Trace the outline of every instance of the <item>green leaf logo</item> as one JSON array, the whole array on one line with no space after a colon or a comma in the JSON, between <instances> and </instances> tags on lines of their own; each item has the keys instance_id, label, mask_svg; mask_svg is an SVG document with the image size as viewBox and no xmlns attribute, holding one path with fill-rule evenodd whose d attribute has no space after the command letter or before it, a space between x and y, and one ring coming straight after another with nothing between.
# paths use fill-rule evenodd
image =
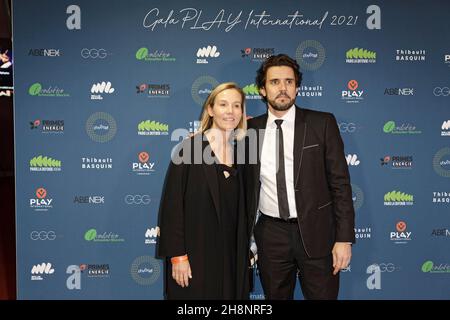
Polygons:
<instances>
[{"instance_id":1,"label":"green leaf logo","mask_svg":"<svg viewBox=\"0 0 450 320\"><path fill-rule=\"evenodd\" d=\"M257 95L259 94L259 90L257 86L255 84L251 84L246 86L242 89L245 94L248 95Z\"/></svg>"},{"instance_id":2,"label":"green leaf logo","mask_svg":"<svg viewBox=\"0 0 450 320\"><path fill-rule=\"evenodd\" d=\"M138 124L138 130L141 131L163 131L167 132L169 130L169 126L165 124L158 122L147 120L145 121L143 121Z\"/></svg>"},{"instance_id":3,"label":"green leaf logo","mask_svg":"<svg viewBox=\"0 0 450 320\"><path fill-rule=\"evenodd\" d=\"M349 59L376 59L376 52L365 50L367 49L358 48L354 48L349 50L346 52L346 58Z\"/></svg>"},{"instance_id":4,"label":"green leaf logo","mask_svg":"<svg viewBox=\"0 0 450 320\"><path fill-rule=\"evenodd\" d=\"M405 201L412 202L413 200L413 195L409 195L399 191L394 191L396 190L389 192L384 195L384 201L387 202Z\"/></svg>"},{"instance_id":5,"label":"green leaf logo","mask_svg":"<svg viewBox=\"0 0 450 320\"><path fill-rule=\"evenodd\" d=\"M42 87L40 83L35 83L31 85L28 91L30 95L35 96L39 94L42 89Z\"/></svg>"},{"instance_id":6,"label":"green leaf logo","mask_svg":"<svg viewBox=\"0 0 450 320\"><path fill-rule=\"evenodd\" d=\"M29 162L31 167L61 167L61 162L60 160L56 160L45 156L39 155L38 157L35 157L30 160L30 162Z\"/></svg>"},{"instance_id":7,"label":"green leaf logo","mask_svg":"<svg viewBox=\"0 0 450 320\"><path fill-rule=\"evenodd\" d=\"M390 121L386 122L383 128L383 130L385 133L389 133L393 131L395 128L395 122L393 121Z\"/></svg>"},{"instance_id":8,"label":"green leaf logo","mask_svg":"<svg viewBox=\"0 0 450 320\"><path fill-rule=\"evenodd\" d=\"M91 229L89 230L85 233L84 238L87 241L91 241L95 239L97 235L96 229Z\"/></svg>"},{"instance_id":9,"label":"green leaf logo","mask_svg":"<svg viewBox=\"0 0 450 320\"><path fill-rule=\"evenodd\" d=\"M422 268L421 267L422 272L426 273L431 271L434 265L432 261L425 261L427 262L423 263Z\"/></svg>"},{"instance_id":10,"label":"green leaf logo","mask_svg":"<svg viewBox=\"0 0 450 320\"><path fill-rule=\"evenodd\" d=\"M138 49L136 53L136 59L139 60L143 60L146 56L147 58L148 53L148 49L144 47L143 47L139 49Z\"/></svg>"}]
</instances>

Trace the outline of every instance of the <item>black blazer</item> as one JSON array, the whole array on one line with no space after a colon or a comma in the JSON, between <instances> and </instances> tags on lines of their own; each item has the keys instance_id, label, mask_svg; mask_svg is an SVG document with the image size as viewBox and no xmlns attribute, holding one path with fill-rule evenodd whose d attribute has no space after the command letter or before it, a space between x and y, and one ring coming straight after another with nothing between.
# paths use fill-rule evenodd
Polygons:
<instances>
[{"instance_id":1,"label":"black blazer","mask_svg":"<svg viewBox=\"0 0 450 320\"><path fill-rule=\"evenodd\" d=\"M298 217L298 222L302 237L304 246L308 256L314 258L329 255L335 242L355 242L354 227L354 212L349 172L344 153L344 147L335 117L330 113L320 112L296 107L296 112L294 142L294 182L296 206ZM264 136L261 132L257 137L258 142L256 146L251 143L246 145L246 161L249 161L249 152L257 152L257 164L248 164L245 171L247 206L249 217L248 233L252 234L258 208L260 189L260 157ZM248 129L265 129L268 115L265 114L248 121Z\"/></svg>"},{"instance_id":2,"label":"black blazer","mask_svg":"<svg viewBox=\"0 0 450 320\"><path fill-rule=\"evenodd\" d=\"M222 269L224 264L222 251L223 241L222 236L220 199L218 178L215 164L207 164L203 161L199 164L193 164L196 156L199 161L205 149L209 144L202 134L197 134L181 143L176 153L186 157L185 153L196 149L201 152L196 155L192 152L187 157L191 163L174 164L171 160L167 173L160 205L159 217L160 235L157 250L157 255L166 258L166 293L169 298L176 299L221 299L221 293ZM236 272L237 288L236 299L248 299L249 290L248 267L248 250L249 238L247 232L247 216L245 210L244 191L242 174L239 174L240 180L240 188L237 237L237 261ZM182 255L188 254L193 276L188 288L181 288L172 280L170 257Z\"/></svg>"}]
</instances>

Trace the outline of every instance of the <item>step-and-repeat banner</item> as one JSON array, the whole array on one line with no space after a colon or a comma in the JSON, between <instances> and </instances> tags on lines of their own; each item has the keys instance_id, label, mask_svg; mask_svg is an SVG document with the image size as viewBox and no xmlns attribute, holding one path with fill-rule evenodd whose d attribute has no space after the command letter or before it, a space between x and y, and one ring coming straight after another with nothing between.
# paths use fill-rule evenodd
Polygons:
<instances>
[{"instance_id":1,"label":"step-and-repeat banner","mask_svg":"<svg viewBox=\"0 0 450 320\"><path fill-rule=\"evenodd\" d=\"M256 70L264 59L279 52L289 54L299 62L305 77L296 101L299 106L334 113L338 121L350 170L356 214L356 238L351 265L341 273L340 299L450 299L450 30L448 1L286 1L88 1L14 0L13 5L15 96L15 152L16 166L18 294L19 299L161 299L163 291L163 263L154 256L158 236L157 215L162 186L173 146L197 128L202 103L216 83L236 81L246 92L248 114L253 117L267 111L255 85ZM252 299L264 299L258 280ZM302 298L298 285L295 298Z\"/></svg>"}]
</instances>

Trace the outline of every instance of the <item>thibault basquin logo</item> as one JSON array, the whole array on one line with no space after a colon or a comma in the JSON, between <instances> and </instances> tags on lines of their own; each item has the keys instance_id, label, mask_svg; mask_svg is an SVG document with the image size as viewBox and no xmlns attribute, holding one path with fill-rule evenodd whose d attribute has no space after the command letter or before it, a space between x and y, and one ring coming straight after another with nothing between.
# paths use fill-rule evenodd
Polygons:
<instances>
[{"instance_id":1,"label":"thibault basquin logo","mask_svg":"<svg viewBox=\"0 0 450 320\"><path fill-rule=\"evenodd\" d=\"M64 133L64 120L43 120L37 119L33 121L30 121L30 129L32 130L36 129L42 133Z\"/></svg>"},{"instance_id":2,"label":"thibault basquin logo","mask_svg":"<svg viewBox=\"0 0 450 320\"><path fill-rule=\"evenodd\" d=\"M59 57L61 56L61 52L60 49L56 49L52 48L45 49L41 48L42 49L30 49L28 54L29 56L48 57Z\"/></svg>"},{"instance_id":3,"label":"thibault basquin logo","mask_svg":"<svg viewBox=\"0 0 450 320\"><path fill-rule=\"evenodd\" d=\"M54 274L55 270L52 266L52 264L48 262L47 263L43 262L45 263L38 264L33 266L31 270L31 280L44 280L43 276L45 275L49 275Z\"/></svg>"},{"instance_id":4,"label":"thibault basquin logo","mask_svg":"<svg viewBox=\"0 0 450 320\"><path fill-rule=\"evenodd\" d=\"M412 62L421 61L425 61L426 57L426 50L420 49L397 49L395 55L395 60L398 61Z\"/></svg>"},{"instance_id":5,"label":"thibault basquin logo","mask_svg":"<svg viewBox=\"0 0 450 320\"><path fill-rule=\"evenodd\" d=\"M433 191L433 193L432 202L435 203L444 204L442 203L449 204L450 202L450 190L448 191Z\"/></svg>"},{"instance_id":6,"label":"thibault basquin logo","mask_svg":"<svg viewBox=\"0 0 450 320\"><path fill-rule=\"evenodd\" d=\"M29 199L30 207L31 208L35 210L33 211L47 211L53 207L52 203L53 199L49 197L47 197L48 195L47 190L44 188L40 187L36 189L35 193L35 197Z\"/></svg>"},{"instance_id":7,"label":"thibault basquin logo","mask_svg":"<svg viewBox=\"0 0 450 320\"><path fill-rule=\"evenodd\" d=\"M170 85L168 84L141 84L136 86L136 93L140 94L144 93L147 97L152 98L169 98L170 96Z\"/></svg>"},{"instance_id":8,"label":"thibault basquin logo","mask_svg":"<svg viewBox=\"0 0 450 320\"><path fill-rule=\"evenodd\" d=\"M261 100L261 97L259 93L259 88L258 88L255 83L244 86L242 89L243 91L246 96L246 99L252 100L256 99L257 100Z\"/></svg>"},{"instance_id":9,"label":"thibault basquin logo","mask_svg":"<svg viewBox=\"0 0 450 320\"><path fill-rule=\"evenodd\" d=\"M275 49L273 48L252 48L248 47L240 50L241 52L241 57L244 58L248 58L256 62L261 62L274 55L275 53Z\"/></svg>"},{"instance_id":10,"label":"thibault basquin logo","mask_svg":"<svg viewBox=\"0 0 450 320\"><path fill-rule=\"evenodd\" d=\"M397 96L413 96L414 94L414 88L406 87L404 88L385 88L384 95Z\"/></svg>"},{"instance_id":11,"label":"thibault basquin logo","mask_svg":"<svg viewBox=\"0 0 450 320\"><path fill-rule=\"evenodd\" d=\"M171 55L172 54L163 50L157 50L151 51L147 49L149 48L143 47L142 47L137 50L135 55L136 59L140 61L151 62L175 62L176 58Z\"/></svg>"},{"instance_id":12,"label":"thibault basquin logo","mask_svg":"<svg viewBox=\"0 0 450 320\"><path fill-rule=\"evenodd\" d=\"M323 93L323 87L320 85L315 85L311 86L307 85L301 85L298 91L297 96L302 97L322 97Z\"/></svg>"},{"instance_id":13,"label":"thibault basquin logo","mask_svg":"<svg viewBox=\"0 0 450 320\"><path fill-rule=\"evenodd\" d=\"M104 196L96 195L79 195L74 197L73 203L78 204L90 204L94 205L99 204L104 204L105 202Z\"/></svg>"},{"instance_id":14,"label":"thibault basquin logo","mask_svg":"<svg viewBox=\"0 0 450 320\"><path fill-rule=\"evenodd\" d=\"M117 234L112 232L107 232L99 233L98 234L96 229L89 229L89 230L85 232L84 237L85 240L89 242L101 242L112 243L123 242L126 240L122 238Z\"/></svg>"},{"instance_id":15,"label":"thibault basquin logo","mask_svg":"<svg viewBox=\"0 0 450 320\"><path fill-rule=\"evenodd\" d=\"M371 239L371 227L355 227L354 230L355 234L355 238L358 239Z\"/></svg>"},{"instance_id":16,"label":"thibault basquin logo","mask_svg":"<svg viewBox=\"0 0 450 320\"><path fill-rule=\"evenodd\" d=\"M82 264L78 267L80 267L80 271L84 274L86 274L88 278L105 278L110 276L110 268L109 264Z\"/></svg>"},{"instance_id":17,"label":"thibault basquin logo","mask_svg":"<svg viewBox=\"0 0 450 320\"><path fill-rule=\"evenodd\" d=\"M161 273L161 266L159 261L154 258L150 256L139 256L132 262L130 270L131 276L136 283L143 286L149 286L153 284L159 277Z\"/></svg>"},{"instance_id":18,"label":"thibault basquin logo","mask_svg":"<svg viewBox=\"0 0 450 320\"><path fill-rule=\"evenodd\" d=\"M358 103L364 99L363 97L364 91L359 88L359 87L359 83L355 80L349 80L347 84L347 88L350 90L343 90L341 94L341 98L348 103ZM357 90L358 88L361 90Z\"/></svg>"},{"instance_id":19,"label":"thibault basquin logo","mask_svg":"<svg viewBox=\"0 0 450 320\"><path fill-rule=\"evenodd\" d=\"M348 154L347 156L346 154L346 159L348 166L358 166L360 164L360 160L358 158L357 154Z\"/></svg>"},{"instance_id":20,"label":"thibault basquin logo","mask_svg":"<svg viewBox=\"0 0 450 320\"><path fill-rule=\"evenodd\" d=\"M325 49L321 43L315 40L306 40L299 44L296 50L296 59L302 69L312 71L316 70L320 68L324 62L326 57Z\"/></svg>"},{"instance_id":21,"label":"thibault basquin logo","mask_svg":"<svg viewBox=\"0 0 450 320\"><path fill-rule=\"evenodd\" d=\"M385 123L383 127L383 132L387 134L421 134L422 132L421 130L417 130L416 126L412 124L408 123L402 123L401 125L397 125L395 121L390 120Z\"/></svg>"},{"instance_id":22,"label":"thibault basquin logo","mask_svg":"<svg viewBox=\"0 0 450 320\"><path fill-rule=\"evenodd\" d=\"M151 136L168 135L169 127L167 124L165 124L152 120L144 120L146 121L141 121L138 125L138 135Z\"/></svg>"},{"instance_id":23,"label":"thibault basquin logo","mask_svg":"<svg viewBox=\"0 0 450 320\"><path fill-rule=\"evenodd\" d=\"M406 222L402 221L398 221L396 224L396 231L391 231L390 234L390 240L397 244L404 244L408 243L408 241L412 240L411 237L412 232L408 231L407 230L407 226Z\"/></svg>"},{"instance_id":24,"label":"thibault basquin logo","mask_svg":"<svg viewBox=\"0 0 450 320\"><path fill-rule=\"evenodd\" d=\"M91 88L91 100L103 100L103 95L106 94L111 94L116 90L112 87L112 83L110 81L104 82L106 81L101 81L103 82L94 83Z\"/></svg>"},{"instance_id":25,"label":"thibault basquin logo","mask_svg":"<svg viewBox=\"0 0 450 320\"><path fill-rule=\"evenodd\" d=\"M201 123L199 120L193 120L195 121L190 121L188 127L189 134L190 133L194 133L198 131L200 127Z\"/></svg>"},{"instance_id":26,"label":"thibault basquin logo","mask_svg":"<svg viewBox=\"0 0 450 320\"><path fill-rule=\"evenodd\" d=\"M406 193L394 190L390 192L389 192L384 195L384 205L387 206L410 206L414 204L414 196Z\"/></svg>"},{"instance_id":27,"label":"thibault basquin logo","mask_svg":"<svg viewBox=\"0 0 450 320\"><path fill-rule=\"evenodd\" d=\"M39 155L39 156L34 157L29 161L30 167L30 171L46 171L57 172L61 171L61 162L60 160L56 160L46 156Z\"/></svg>"},{"instance_id":28,"label":"thibault basquin logo","mask_svg":"<svg viewBox=\"0 0 450 320\"><path fill-rule=\"evenodd\" d=\"M204 75L206 76L201 76L196 79L193 83L191 88L191 92L193 100L199 105L202 106L204 101L211 92L213 88L215 88L219 83L216 79L210 76Z\"/></svg>"},{"instance_id":29,"label":"thibault basquin logo","mask_svg":"<svg viewBox=\"0 0 450 320\"><path fill-rule=\"evenodd\" d=\"M424 262L421 268L422 272L427 273L446 273L450 274L450 263L443 263L435 264L433 261L429 260L425 262Z\"/></svg>"},{"instance_id":30,"label":"thibault basquin logo","mask_svg":"<svg viewBox=\"0 0 450 320\"><path fill-rule=\"evenodd\" d=\"M96 142L103 143L107 142L113 139L117 131L117 124L114 118L110 114L103 112L96 112L89 117L86 122L86 131L88 135L92 140Z\"/></svg>"},{"instance_id":31,"label":"thibault basquin logo","mask_svg":"<svg viewBox=\"0 0 450 320\"><path fill-rule=\"evenodd\" d=\"M376 52L367 50L365 49L356 47L356 48L351 49L346 52L346 63L358 64L361 63L376 63Z\"/></svg>"},{"instance_id":32,"label":"thibault basquin logo","mask_svg":"<svg viewBox=\"0 0 450 320\"><path fill-rule=\"evenodd\" d=\"M81 160L82 161L81 166L82 169L101 170L112 169L113 167L113 159L111 158L107 158L87 157L82 157Z\"/></svg>"},{"instance_id":33,"label":"thibault basquin logo","mask_svg":"<svg viewBox=\"0 0 450 320\"><path fill-rule=\"evenodd\" d=\"M155 227L147 229L145 233L145 244L156 244L156 240L158 236L159 238L160 232L160 230L158 226Z\"/></svg>"},{"instance_id":34,"label":"thibault basquin logo","mask_svg":"<svg viewBox=\"0 0 450 320\"><path fill-rule=\"evenodd\" d=\"M413 157L409 155L397 156L399 155L391 156L387 155L382 158L380 158L381 163L381 167L389 167L392 169L412 169L413 163Z\"/></svg>"},{"instance_id":35,"label":"thibault basquin logo","mask_svg":"<svg viewBox=\"0 0 450 320\"><path fill-rule=\"evenodd\" d=\"M442 132L441 130L441 136L446 136L450 137L450 120L446 120L448 121L443 121L441 128Z\"/></svg>"},{"instance_id":36,"label":"thibault basquin logo","mask_svg":"<svg viewBox=\"0 0 450 320\"><path fill-rule=\"evenodd\" d=\"M196 59L197 64L208 64L209 62L207 58L216 58L220 56L220 53L215 45L209 45L206 47L202 47L198 49L196 54L197 58L197 61Z\"/></svg>"},{"instance_id":37,"label":"thibault basquin logo","mask_svg":"<svg viewBox=\"0 0 450 320\"><path fill-rule=\"evenodd\" d=\"M45 88L44 88L41 83L36 82L29 87L28 91L29 95L39 97L70 97L70 94L65 92L65 90L60 88L56 86L49 86Z\"/></svg>"},{"instance_id":38,"label":"thibault basquin logo","mask_svg":"<svg viewBox=\"0 0 450 320\"><path fill-rule=\"evenodd\" d=\"M150 162L150 157L148 153L143 151L138 154L138 161L140 162L133 162L132 165L132 171L138 175L148 175L155 172L154 165L155 167L155 162Z\"/></svg>"},{"instance_id":39,"label":"thibault basquin logo","mask_svg":"<svg viewBox=\"0 0 450 320\"><path fill-rule=\"evenodd\" d=\"M440 228L438 229L433 229L431 233L431 236L438 237L445 237L450 239L450 229L448 228Z\"/></svg>"},{"instance_id":40,"label":"thibault basquin logo","mask_svg":"<svg viewBox=\"0 0 450 320\"><path fill-rule=\"evenodd\" d=\"M433 167L436 173L439 175L443 177L450 178L450 147L446 147L441 149L437 152L433 158Z\"/></svg>"}]
</instances>

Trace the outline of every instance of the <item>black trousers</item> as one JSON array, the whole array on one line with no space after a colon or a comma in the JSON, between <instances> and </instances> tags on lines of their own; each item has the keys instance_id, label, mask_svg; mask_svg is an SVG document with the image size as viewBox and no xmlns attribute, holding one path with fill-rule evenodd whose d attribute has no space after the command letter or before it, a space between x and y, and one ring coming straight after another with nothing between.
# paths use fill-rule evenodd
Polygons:
<instances>
[{"instance_id":1,"label":"black trousers","mask_svg":"<svg viewBox=\"0 0 450 320\"><path fill-rule=\"evenodd\" d=\"M296 221L287 222L283 220L261 215L254 229L254 235L258 250L258 265L263 289L267 299L293 299L297 276L299 279L304 299L321 300L325 299L332 300L337 299L339 288L339 273L333 276L332 257L331 251L329 256L318 258L309 258L304 249L298 225Z\"/></svg>"}]
</instances>

